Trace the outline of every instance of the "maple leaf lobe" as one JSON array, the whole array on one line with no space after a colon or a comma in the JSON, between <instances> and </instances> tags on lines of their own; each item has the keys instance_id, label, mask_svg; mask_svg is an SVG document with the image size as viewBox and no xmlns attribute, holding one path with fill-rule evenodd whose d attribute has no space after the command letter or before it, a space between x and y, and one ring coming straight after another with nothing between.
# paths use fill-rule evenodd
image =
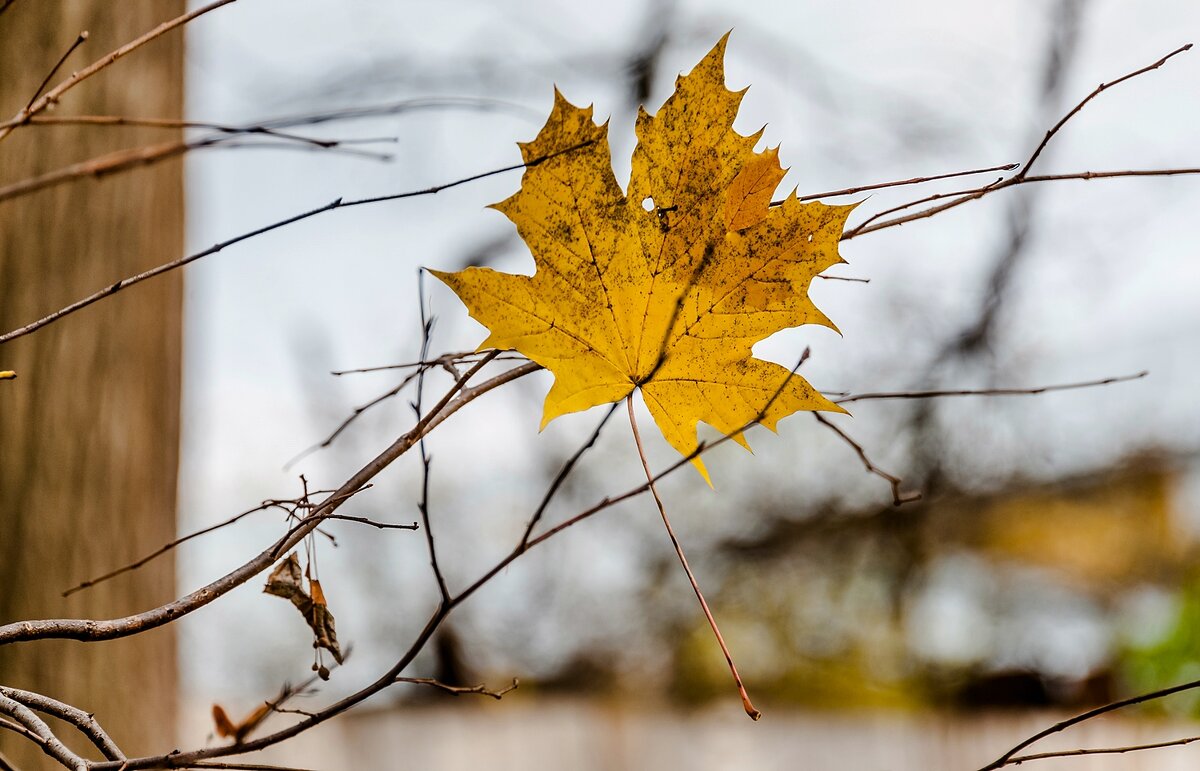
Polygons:
<instances>
[{"instance_id":1,"label":"maple leaf lobe","mask_svg":"<svg viewBox=\"0 0 1200 771\"><path fill-rule=\"evenodd\" d=\"M533 141L519 144L527 166L519 192L493 207L508 216L532 252L536 268L532 277L473 267L457 273L432 272L458 294L472 315L491 332L479 348L515 349L552 372L555 379L545 401L542 426L560 415L623 399L638 387L666 440L685 456L696 448L698 420L730 435L756 418L773 431L778 420L800 410L842 410L784 367L753 358L752 345L782 329L813 323L834 327L806 296L813 276L842 261L837 247L850 207L801 202L793 195L774 208L770 200L783 176L777 148L754 152L762 131L743 137L731 128L744 92L725 88L723 62L726 35L688 75L678 78L675 92L655 115L639 110L628 195L622 191L613 174L605 124L594 124L591 108L575 108L557 90L549 119Z\"/></svg>"}]
</instances>

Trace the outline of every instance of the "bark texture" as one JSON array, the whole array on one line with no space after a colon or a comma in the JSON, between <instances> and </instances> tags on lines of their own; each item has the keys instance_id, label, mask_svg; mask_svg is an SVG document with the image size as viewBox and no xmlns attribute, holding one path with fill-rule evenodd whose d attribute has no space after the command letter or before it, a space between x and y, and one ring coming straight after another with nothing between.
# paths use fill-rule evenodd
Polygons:
<instances>
[{"instance_id":1,"label":"bark texture","mask_svg":"<svg viewBox=\"0 0 1200 771\"><path fill-rule=\"evenodd\" d=\"M182 275L174 273L125 291L30 336L0 346L0 370L17 370L17 381L0 381L0 624L21 619L64 617L103 618L137 612L170 599L174 591L174 563L166 557L133 574L63 599L62 590L151 551L174 537L181 359ZM176 160L109 178L82 180L0 204L0 327L6 332L125 276L179 255L184 235L182 164ZM170 751L175 734L176 658L173 630L169 626L131 639L89 644L50 640L0 648L0 683L41 692L93 712L127 753ZM50 84L184 10L184 0L18 0L0 15L0 114L5 120L25 105L49 70L82 29L91 35ZM174 30L67 93L55 113L181 117L183 34ZM176 138L170 131L134 128L29 126L0 142L0 186L110 151ZM46 768L50 760L12 733L0 731L0 751L25 768ZM98 755L66 729L59 737L90 758Z\"/></svg>"}]
</instances>

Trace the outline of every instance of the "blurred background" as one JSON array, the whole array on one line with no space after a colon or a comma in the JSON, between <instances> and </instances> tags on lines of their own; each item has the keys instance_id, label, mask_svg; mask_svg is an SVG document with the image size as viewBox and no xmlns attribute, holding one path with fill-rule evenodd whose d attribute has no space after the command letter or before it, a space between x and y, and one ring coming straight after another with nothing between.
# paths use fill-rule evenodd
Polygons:
<instances>
[{"instance_id":1,"label":"blurred background","mask_svg":"<svg viewBox=\"0 0 1200 771\"><path fill-rule=\"evenodd\" d=\"M804 376L820 389L848 393L1045 386L1141 372L1143 380L1032 396L861 401L833 421L923 500L894 507L891 491L836 434L802 414L750 435L754 455L727 443L707 456L715 490L688 468L662 482L663 498L764 721L748 721L650 499L627 501L527 554L457 611L408 672L462 685L522 683L499 703L397 685L355 712L268 754L274 760L321 768L967 768L980 766L1061 714L1199 676L1200 405L1195 337L1200 333L1200 181L1188 176L1033 184L843 244L842 281L815 281L810 294L842 331L803 327L761 342L755 353L788 366L810 345ZM644 1L579 4L243 0L198 20L186 32L186 116L197 121L275 126L345 143L336 153L217 147L186 157L187 253L339 197L360 198L428 187L519 162L516 142L531 140L546 119L554 88L609 122L615 172L627 180L637 105L653 111L726 30L728 85L749 88L735 127L780 150L786 189L807 193L1024 161L1051 125L1098 84L1155 61L1200 33L1200 6L1168 0L1022 0L999 4ZM307 454L359 408L397 386L405 372L330 373L420 358L420 295L434 318L431 353L472 350L486 334L447 289L417 271L479 265L529 273L533 261L507 219L486 207L518 189L515 171L426 196L333 212L231 248L186 269L179 531L187 534L267 500L335 486L412 424L411 389L370 409L325 447ZM601 411L563 417L537 432L549 375L539 372L478 399L431 435L430 512L448 582L461 589L512 548L559 466L592 432ZM351 659L312 697L314 706L370 682L406 649L437 603L423 535L340 522L318 544L322 583ZM212 742L211 704L241 715L310 672L311 637L294 610L252 583L179 622L182 747ZM1196 166L1200 63L1193 51L1094 100L1060 132L1037 164L1040 173ZM614 419L546 516L555 523L644 478L628 428ZM243 562L287 527L267 512L183 546L177 554L178 591L189 591ZM1118 744L1186 735L1200 701L1185 694L1067 736L1057 747ZM410 452L345 511L397 523L418 520L421 460ZM989 183L995 174L827 200L862 201L850 224L914 198ZM1185 768L1197 757L1187 747L1119 758L1052 761L1069 768ZM651 466L673 463L673 451L649 429ZM427 402L453 381L436 370L425 380Z\"/></svg>"},{"instance_id":2,"label":"blurred background","mask_svg":"<svg viewBox=\"0 0 1200 771\"><path fill-rule=\"evenodd\" d=\"M925 501L895 508L886 482L866 473L851 448L803 414L751 437L755 456L728 444L712 454L713 492L690 470L663 483L665 499L767 726L792 714L884 713L968 715L995 707L1069 709L1196 677L1194 535L1200 523L1200 401L1195 398L1200 187L1189 177L1034 185L844 244L841 274L871 282L816 281L811 293L843 333L804 327L760 344L758 354L787 365L809 344L806 377L820 388L850 392L1047 385L1151 370L1144 381L1030 397L864 402L836 422ZM373 114L311 127L327 138L396 137L390 163L320 154L216 151L188 159L190 249L324 202L426 187L513 163L548 114L553 88L608 117L617 178L627 179L637 104L653 110L723 33L732 28L726 64L730 88L749 87L736 127L781 147L786 189L805 193L1025 160L1046 129L1097 84L1154 61L1200 31L1200 10L1184 4L1056 1L982 6L941 1L913 13L891 4L612 2L602 8L532 2L447 8L429 3L241 3L193 26L187 55L190 117L236 123L292 114L373 106ZM471 263L528 273L532 260L507 219L483 207L511 195L520 181L517 172L430 196L337 213L283 230L196 267L188 274L181 526L190 531L270 497L296 494L298 472L320 487L331 487L411 423L410 392L375 408L322 451L281 467L404 376L394 372L331 377L330 371L416 360L420 347L417 266L454 270ZM609 754L610 721L560 716L597 709L673 715L665 745L689 746L704 717L754 747L724 664L648 499L637 498L526 556L459 611L413 672L498 687L518 676L524 686L498 705L453 703L421 732L447 721L479 720L478 757L500 756L512 731L575 755L546 757L548 767L581 767ZM486 397L432 436L432 518L450 583L461 587L512 546L559 465L590 432L599 414L567 416L536 433L549 375L534 375ZM437 595L419 534L377 532L344 523L320 555L324 585L353 659L325 690L349 689L390 664L429 614ZM1041 162L1043 172L1184 166L1195 163L1198 65L1187 56L1099 98L1062 132ZM250 706L305 672L313 654L295 611L249 587L182 624L183 682L201 713L213 701ZM630 432L614 421L549 514L553 522L640 480ZM181 585L191 587L237 562L281 528L266 516L180 552ZM420 464L409 456L350 508L391 521L415 520ZM435 353L472 349L485 335L450 292L426 281ZM991 181L986 176L861 196L860 218L916 197ZM864 734L806 730L846 758ZM376 711L431 695L399 687L372 702ZM648 450L656 467L672 461L671 450L656 437ZM1162 708L1189 712L1186 696ZM450 383L431 376L431 394Z\"/></svg>"}]
</instances>

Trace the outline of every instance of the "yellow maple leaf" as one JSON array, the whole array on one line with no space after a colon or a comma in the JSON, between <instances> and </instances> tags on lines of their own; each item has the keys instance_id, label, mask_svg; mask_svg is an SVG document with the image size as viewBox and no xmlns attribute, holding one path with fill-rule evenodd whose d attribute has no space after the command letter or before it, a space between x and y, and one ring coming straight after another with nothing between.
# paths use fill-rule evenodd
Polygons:
<instances>
[{"instance_id":1,"label":"yellow maple leaf","mask_svg":"<svg viewBox=\"0 0 1200 771\"><path fill-rule=\"evenodd\" d=\"M690 73L677 79L676 90L655 116L639 111L628 195L614 179L605 125L594 124L591 109L574 107L558 93L547 123L532 142L519 144L527 166L519 193L494 206L512 220L534 256L537 271L531 276L506 274L482 267L454 273L431 271L457 293L473 316L492 332L479 348L514 349L551 371L556 379L545 401L542 426L561 415L620 400L637 388L668 443L685 456L696 448L698 420L724 433L735 433L768 407L759 422L773 430L778 420L800 410L842 410L784 367L752 357L752 345L781 329L813 323L834 327L806 296L812 277L842 260L837 247L850 207L800 202L794 194L774 208L770 199L784 175L776 149L753 151L762 131L745 137L731 129L743 94L725 88L723 63L727 34ZM695 466L709 479L698 457Z\"/></svg>"}]
</instances>

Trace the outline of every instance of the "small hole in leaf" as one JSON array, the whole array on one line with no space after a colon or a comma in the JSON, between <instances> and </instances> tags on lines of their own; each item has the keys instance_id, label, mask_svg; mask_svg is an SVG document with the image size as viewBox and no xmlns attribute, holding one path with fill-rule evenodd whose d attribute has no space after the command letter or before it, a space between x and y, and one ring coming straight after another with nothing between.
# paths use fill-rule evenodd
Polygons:
<instances>
[{"instance_id":1,"label":"small hole in leaf","mask_svg":"<svg viewBox=\"0 0 1200 771\"><path fill-rule=\"evenodd\" d=\"M654 202L652 197L646 197L642 202L643 209L648 212L654 210L655 206Z\"/></svg>"},{"instance_id":2,"label":"small hole in leaf","mask_svg":"<svg viewBox=\"0 0 1200 771\"><path fill-rule=\"evenodd\" d=\"M813 234L809 234L807 237L807 241L810 243L812 242L814 237Z\"/></svg>"}]
</instances>

